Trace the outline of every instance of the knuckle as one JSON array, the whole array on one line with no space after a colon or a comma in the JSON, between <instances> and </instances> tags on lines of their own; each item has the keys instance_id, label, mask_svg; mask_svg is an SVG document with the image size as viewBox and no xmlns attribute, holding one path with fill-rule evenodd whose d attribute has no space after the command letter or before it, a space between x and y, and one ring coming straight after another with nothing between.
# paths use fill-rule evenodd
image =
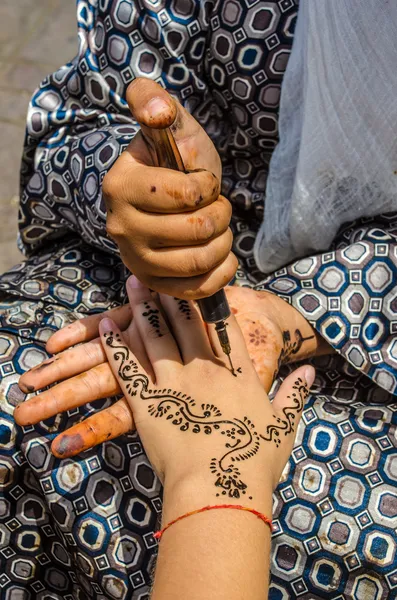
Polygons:
<instances>
[{"instance_id":1,"label":"knuckle","mask_svg":"<svg viewBox=\"0 0 397 600\"><path fill-rule=\"evenodd\" d=\"M232 206L229 200L222 196L220 196L220 198L222 201L224 209L225 218L226 218L228 222L229 224L232 216Z\"/></svg>"},{"instance_id":2,"label":"knuckle","mask_svg":"<svg viewBox=\"0 0 397 600\"><path fill-rule=\"evenodd\" d=\"M99 392L99 386L98 377L91 371L87 371L87 372L83 374L83 376L81 380L88 393L91 397L97 396Z\"/></svg>"},{"instance_id":3,"label":"knuckle","mask_svg":"<svg viewBox=\"0 0 397 600\"><path fill-rule=\"evenodd\" d=\"M195 206L197 202L200 198L200 190L198 184L193 180L186 177L182 192L182 197L183 207L190 207Z\"/></svg>"},{"instance_id":4,"label":"knuckle","mask_svg":"<svg viewBox=\"0 0 397 600\"><path fill-rule=\"evenodd\" d=\"M190 261L191 263L190 268L191 274L204 274L211 270L214 266L213 261L214 256L212 252L209 248L198 248L192 253Z\"/></svg>"},{"instance_id":5,"label":"knuckle","mask_svg":"<svg viewBox=\"0 0 397 600\"><path fill-rule=\"evenodd\" d=\"M230 223L232 215L232 207L230 203L225 197L219 196L215 203L210 206L214 206L214 210L216 211L216 216L221 226L226 230Z\"/></svg>"},{"instance_id":6,"label":"knuckle","mask_svg":"<svg viewBox=\"0 0 397 600\"><path fill-rule=\"evenodd\" d=\"M194 219L194 229L193 234L195 241L207 241L211 239L214 235L216 231L216 227L214 221L211 217L189 217Z\"/></svg>"},{"instance_id":7,"label":"knuckle","mask_svg":"<svg viewBox=\"0 0 397 600\"><path fill-rule=\"evenodd\" d=\"M234 240L233 233L229 226L224 235L226 236L227 250L228 254L230 252L233 246Z\"/></svg>"},{"instance_id":8,"label":"knuckle","mask_svg":"<svg viewBox=\"0 0 397 600\"><path fill-rule=\"evenodd\" d=\"M117 220L108 218L106 224L106 230L109 237L115 240L120 239L123 235L123 231L118 221Z\"/></svg>"},{"instance_id":9,"label":"knuckle","mask_svg":"<svg viewBox=\"0 0 397 600\"><path fill-rule=\"evenodd\" d=\"M114 194L116 186L116 179L113 174L111 170L105 175L105 176L102 183L102 190L103 196L105 200L106 201L112 198Z\"/></svg>"},{"instance_id":10,"label":"knuckle","mask_svg":"<svg viewBox=\"0 0 397 600\"><path fill-rule=\"evenodd\" d=\"M218 179L211 173L210 175L211 179L209 183L211 191L211 197L214 198L218 198L220 191L220 183Z\"/></svg>"},{"instance_id":11,"label":"knuckle","mask_svg":"<svg viewBox=\"0 0 397 600\"><path fill-rule=\"evenodd\" d=\"M84 347L84 352L86 356L90 363L95 363L101 360L102 359L102 355L101 350L102 349L101 345L91 344L93 343L87 343ZM76 352L76 359L77 357L78 356Z\"/></svg>"}]
</instances>

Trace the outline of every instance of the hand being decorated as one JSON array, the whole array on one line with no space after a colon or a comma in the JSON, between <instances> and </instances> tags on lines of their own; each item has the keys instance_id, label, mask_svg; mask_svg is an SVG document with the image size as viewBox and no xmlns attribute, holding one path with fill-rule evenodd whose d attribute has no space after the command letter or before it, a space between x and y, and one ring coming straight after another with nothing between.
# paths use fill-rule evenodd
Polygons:
<instances>
[{"instance_id":1,"label":"hand being decorated","mask_svg":"<svg viewBox=\"0 0 397 600\"><path fill-rule=\"evenodd\" d=\"M136 325L132 319L130 304L119 308L75 322L54 334L47 344L47 350L56 355L24 374L18 382L23 392L29 393L58 382L55 386L21 404L15 413L16 421L22 425L37 423L56 414L104 397L121 393L121 388L111 369L99 338L98 324L106 316L112 319L123 332L123 337L133 351L139 342ZM280 365L288 361L303 360L316 353L327 352L327 348L315 334L312 328L297 311L283 300L266 292L257 292L249 288L227 287L226 291L230 305L244 337L247 350L265 391L269 391ZM107 440L113 439L136 428L128 402L123 398L104 410L96 412L86 419L57 436L51 448L58 457L70 457Z\"/></svg>"},{"instance_id":2,"label":"hand being decorated","mask_svg":"<svg viewBox=\"0 0 397 600\"><path fill-rule=\"evenodd\" d=\"M238 370L237 378L233 376L225 363L212 327L207 331L194 303L160 294L159 299L169 326L147 288L142 286L133 276L127 286L132 314L132 324L123 334L114 320L105 317L100 324L101 341L112 372L125 398L124 402L132 413L135 424L149 458L161 479L172 481L189 476L194 465L195 478L200 474L206 482L210 472L214 495L233 497L250 496L255 489L254 472L263 472L274 487L290 454L305 398L315 375L312 367L302 367L286 380L271 404L250 358L244 338L235 318L230 317L228 332L231 340L233 360ZM16 419L21 423L25 405L16 408ZM67 445L68 431L62 436L62 444ZM60 445L55 439L55 447L59 450Z\"/></svg>"},{"instance_id":3,"label":"hand being decorated","mask_svg":"<svg viewBox=\"0 0 397 600\"><path fill-rule=\"evenodd\" d=\"M314 369L309 366L301 367L284 382L272 405L265 393L252 364L240 329L235 319L230 319L228 331L232 347L233 360L237 368L237 376L233 375L225 363L212 327L208 335L197 308L193 303L161 295L160 301L169 326L148 290L133 277L127 287L137 333L141 340L133 353L122 333L112 319L106 318L100 322L101 340L111 368L132 411L137 429L149 459L161 480L173 485L194 476L196 481L202 479L203 486L210 484L214 497L243 498L250 500L262 476L274 488L289 457L308 390L314 379Z\"/></svg>"}]
</instances>

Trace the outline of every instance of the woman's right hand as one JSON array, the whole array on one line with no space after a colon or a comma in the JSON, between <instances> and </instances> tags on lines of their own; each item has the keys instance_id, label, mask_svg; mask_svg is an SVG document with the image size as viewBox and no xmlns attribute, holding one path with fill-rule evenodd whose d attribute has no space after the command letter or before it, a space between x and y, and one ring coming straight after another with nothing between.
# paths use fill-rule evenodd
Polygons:
<instances>
[{"instance_id":1,"label":"woman's right hand","mask_svg":"<svg viewBox=\"0 0 397 600\"><path fill-rule=\"evenodd\" d=\"M148 79L138 78L129 85L126 98L133 116L143 127L159 129L171 127L186 168L186 173L155 167L141 130L135 137L104 178L103 193L107 209L107 231L119 247L123 263L143 282L154 291L170 294L182 298L199 298L210 296L228 283L234 276L237 266L237 260L231 252L233 237L229 227L231 216L231 206L227 199L220 195L220 183L222 176L220 157L208 135L194 118L159 85Z\"/></svg>"},{"instance_id":2,"label":"woman's right hand","mask_svg":"<svg viewBox=\"0 0 397 600\"><path fill-rule=\"evenodd\" d=\"M225 362L213 328L209 329L210 339L195 304L161 295L160 299L169 323L169 327L155 303L149 290L132 277L127 286L133 317L140 340L139 352L133 353L114 322L106 317L100 324L101 339L111 367L132 410L136 426L149 459L162 482L169 488L193 479L200 490L200 497L240 500L258 505L262 485L274 490L292 450L297 427L308 391L314 379L314 369L310 366L301 367L286 379L272 403L264 391L250 359L240 328L234 318L230 318L228 331L236 373L232 373Z\"/></svg>"}]
</instances>

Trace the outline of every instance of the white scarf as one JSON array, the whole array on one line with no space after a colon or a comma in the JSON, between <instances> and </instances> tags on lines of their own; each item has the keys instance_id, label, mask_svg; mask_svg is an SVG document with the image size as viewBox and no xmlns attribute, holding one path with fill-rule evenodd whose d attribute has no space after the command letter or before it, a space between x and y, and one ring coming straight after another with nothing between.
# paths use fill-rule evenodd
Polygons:
<instances>
[{"instance_id":1,"label":"white scarf","mask_svg":"<svg viewBox=\"0 0 397 600\"><path fill-rule=\"evenodd\" d=\"M256 241L255 256L259 269L270 273L297 258L329 249L341 225L360 218L397 210L397 0L300 0L299 14L292 52L283 81L279 125L280 140L271 160L265 203L264 220Z\"/></svg>"}]
</instances>

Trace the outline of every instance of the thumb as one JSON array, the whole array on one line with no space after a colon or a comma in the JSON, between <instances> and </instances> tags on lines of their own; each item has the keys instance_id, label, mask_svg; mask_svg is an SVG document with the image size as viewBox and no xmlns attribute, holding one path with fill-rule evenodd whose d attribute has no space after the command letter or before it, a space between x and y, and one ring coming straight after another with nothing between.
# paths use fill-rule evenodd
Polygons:
<instances>
[{"instance_id":1,"label":"thumb","mask_svg":"<svg viewBox=\"0 0 397 600\"><path fill-rule=\"evenodd\" d=\"M126 93L126 99L133 117L142 125L155 129L163 129L169 127L174 124L174 133L176 137L188 137L194 134L197 134L200 129L199 125L195 119L161 86L152 80L144 78L136 78L129 86Z\"/></svg>"},{"instance_id":2,"label":"thumb","mask_svg":"<svg viewBox=\"0 0 397 600\"><path fill-rule=\"evenodd\" d=\"M172 126L172 131L181 153L184 164L187 170L203 169L215 174L220 182L222 172L220 158L211 140L205 131L191 114L161 86L152 80L144 78L137 78L129 86L126 93L126 99L132 114L144 131L144 126L154 129L163 129Z\"/></svg>"},{"instance_id":3,"label":"thumb","mask_svg":"<svg viewBox=\"0 0 397 600\"><path fill-rule=\"evenodd\" d=\"M309 391L315 379L315 371L312 366L306 365L292 372L285 380L278 391L272 403L273 410L277 416L286 421L287 428L284 435L291 433L295 434L299 422L301 417L305 402L309 394Z\"/></svg>"}]
</instances>

